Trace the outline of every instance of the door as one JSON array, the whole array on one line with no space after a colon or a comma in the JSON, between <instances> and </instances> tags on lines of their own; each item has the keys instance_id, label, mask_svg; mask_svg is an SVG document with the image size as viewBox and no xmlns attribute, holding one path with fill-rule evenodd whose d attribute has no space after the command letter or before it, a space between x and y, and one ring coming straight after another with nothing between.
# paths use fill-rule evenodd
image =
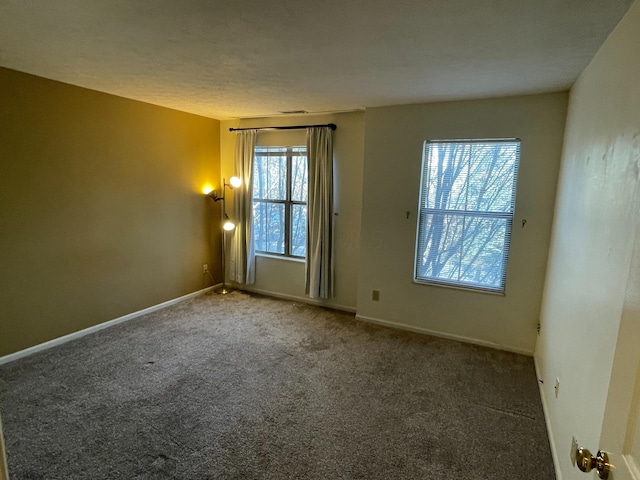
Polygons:
<instances>
[{"instance_id":1,"label":"door","mask_svg":"<svg viewBox=\"0 0 640 480\"><path fill-rule=\"evenodd\" d=\"M608 480L640 480L640 234L636 228L635 241L617 343L599 447L609 455L609 463L612 465Z\"/></svg>"}]
</instances>

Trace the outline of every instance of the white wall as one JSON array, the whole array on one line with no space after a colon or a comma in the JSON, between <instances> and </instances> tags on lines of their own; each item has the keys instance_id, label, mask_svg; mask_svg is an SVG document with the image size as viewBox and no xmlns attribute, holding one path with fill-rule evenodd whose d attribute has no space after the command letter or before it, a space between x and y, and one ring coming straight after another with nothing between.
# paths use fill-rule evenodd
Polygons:
<instances>
[{"instance_id":1,"label":"white wall","mask_svg":"<svg viewBox=\"0 0 640 480\"><path fill-rule=\"evenodd\" d=\"M318 302L324 305L352 311L356 309L359 251L364 135L364 112L350 112L324 115L289 116L221 121L221 174L227 178L233 175L235 133L229 133L229 127L250 127L318 124L335 123L337 128L334 134L334 182L335 240L335 298ZM305 262L270 257L258 256L256 264L256 283L250 289L268 294L309 301L305 294ZM260 133L256 142L260 145L306 145L306 130L290 130L286 131L268 131ZM232 203L228 202L228 211L232 211Z\"/></svg>"},{"instance_id":2,"label":"white wall","mask_svg":"<svg viewBox=\"0 0 640 480\"><path fill-rule=\"evenodd\" d=\"M598 448L614 353L625 296L634 241L637 241L640 178L640 3L636 2L603 46L571 90L570 101L549 263L541 314L542 330L535 350L539 373L544 382L543 395L562 480L579 479L585 476L569 464L569 448L572 435L594 452ZM554 394L553 386L556 376L561 380L557 399Z\"/></svg>"},{"instance_id":3,"label":"white wall","mask_svg":"<svg viewBox=\"0 0 640 480\"><path fill-rule=\"evenodd\" d=\"M364 319L395 324L406 328L465 338L513 351L533 353L547 257L558 168L560 159L567 102L567 93L557 93L493 99L400 106L367 109L365 116L366 125L360 269L358 280L358 316ZM423 141L429 139L498 138L521 137L521 159L514 224L505 296L459 290L412 283L418 201ZM370 299L372 289L380 290L380 299L377 303ZM521 228L521 219L527 219L526 228Z\"/></svg>"}]
</instances>

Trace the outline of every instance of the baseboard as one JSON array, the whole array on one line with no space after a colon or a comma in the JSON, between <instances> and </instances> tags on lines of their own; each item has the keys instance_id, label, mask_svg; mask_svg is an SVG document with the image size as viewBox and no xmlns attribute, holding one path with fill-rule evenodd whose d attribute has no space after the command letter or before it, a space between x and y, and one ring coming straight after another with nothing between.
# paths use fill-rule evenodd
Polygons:
<instances>
[{"instance_id":1,"label":"baseboard","mask_svg":"<svg viewBox=\"0 0 640 480\"><path fill-rule=\"evenodd\" d=\"M356 314L356 319L366 322L390 327L394 328L428 335L477 345L524 355L529 356L533 356L533 352L526 350L507 346L485 341L471 337L452 334L404 324L367 316Z\"/></svg>"},{"instance_id":2,"label":"baseboard","mask_svg":"<svg viewBox=\"0 0 640 480\"><path fill-rule=\"evenodd\" d=\"M0 480L8 480L8 472L6 456L5 450L4 439L2 429L2 423L0 418Z\"/></svg>"},{"instance_id":3,"label":"baseboard","mask_svg":"<svg viewBox=\"0 0 640 480\"><path fill-rule=\"evenodd\" d=\"M250 292L256 293L267 296L303 303L330 308L351 313L355 313L357 308L336 304L330 304L307 297L285 294L261 289L257 289L246 285L236 287L236 288Z\"/></svg>"},{"instance_id":4,"label":"baseboard","mask_svg":"<svg viewBox=\"0 0 640 480\"><path fill-rule=\"evenodd\" d=\"M541 377L537 357L534 353L534 364L536 376L538 380L538 385L541 399L548 437L550 445L556 478L556 480L562 480L562 474L560 468L558 452L552 430L548 408L543 389L543 384L539 380Z\"/></svg>"},{"instance_id":5,"label":"baseboard","mask_svg":"<svg viewBox=\"0 0 640 480\"><path fill-rule=\"evenodd\" d=\"M125 315L121 317L92 326L52 340L0 357L0 365L8 363L33 354L56 346L82 337L87 335L116 325L155 311L160 310L184 301L201 295L222 285L218 284L153 306Z\"/></svg>"}]
</instances>

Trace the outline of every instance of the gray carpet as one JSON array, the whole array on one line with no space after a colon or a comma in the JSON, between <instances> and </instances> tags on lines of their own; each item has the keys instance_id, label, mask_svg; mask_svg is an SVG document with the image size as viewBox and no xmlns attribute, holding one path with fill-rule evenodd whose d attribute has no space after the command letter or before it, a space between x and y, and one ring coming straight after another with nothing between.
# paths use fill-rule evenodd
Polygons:
<instances>
[{"instance_id":1,"label":"gray carpet","mask_svg":"<svg viewBox=\"0 0 640 480\"><path fill-rule=\"evenodd\" d=\"M237 292L227 296L205 295L0 367L0 406L5 430L11 479L424 479L452 480L479 479L555 479L533 365L532 358L356 322L350 314Z\"/></svg>"}]
</instances>

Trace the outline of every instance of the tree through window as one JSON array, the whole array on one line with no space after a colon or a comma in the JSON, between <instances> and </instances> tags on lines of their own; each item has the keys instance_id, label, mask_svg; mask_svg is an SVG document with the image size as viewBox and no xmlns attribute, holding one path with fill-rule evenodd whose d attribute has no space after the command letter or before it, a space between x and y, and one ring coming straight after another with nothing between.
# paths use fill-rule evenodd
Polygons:
<instances>
[{"instance_id":1,"label":"tree through window","mask_svg":"<svg viewBox=\"0 0 640 480\"><path fill-rule=\"evenodd\" d=\"M256 147L254 158L253 187L253 232L256 251L266 253L295 257L306 257L307 201L307 155L305 146L295 146L293 147Z\"/></svg>"},{"instance_id":2,"label":"tree through window","mask_svg":"<svg viewBox=\"0 0 640 480\"><path fill-rule=\"evenodd\" d=\"M505 293L506 270L515 203L516 184L520 150L520 139L498 140L426 141L424 147L414 277L415 282L442 284Z\"/></svg>"}]
</instances>

